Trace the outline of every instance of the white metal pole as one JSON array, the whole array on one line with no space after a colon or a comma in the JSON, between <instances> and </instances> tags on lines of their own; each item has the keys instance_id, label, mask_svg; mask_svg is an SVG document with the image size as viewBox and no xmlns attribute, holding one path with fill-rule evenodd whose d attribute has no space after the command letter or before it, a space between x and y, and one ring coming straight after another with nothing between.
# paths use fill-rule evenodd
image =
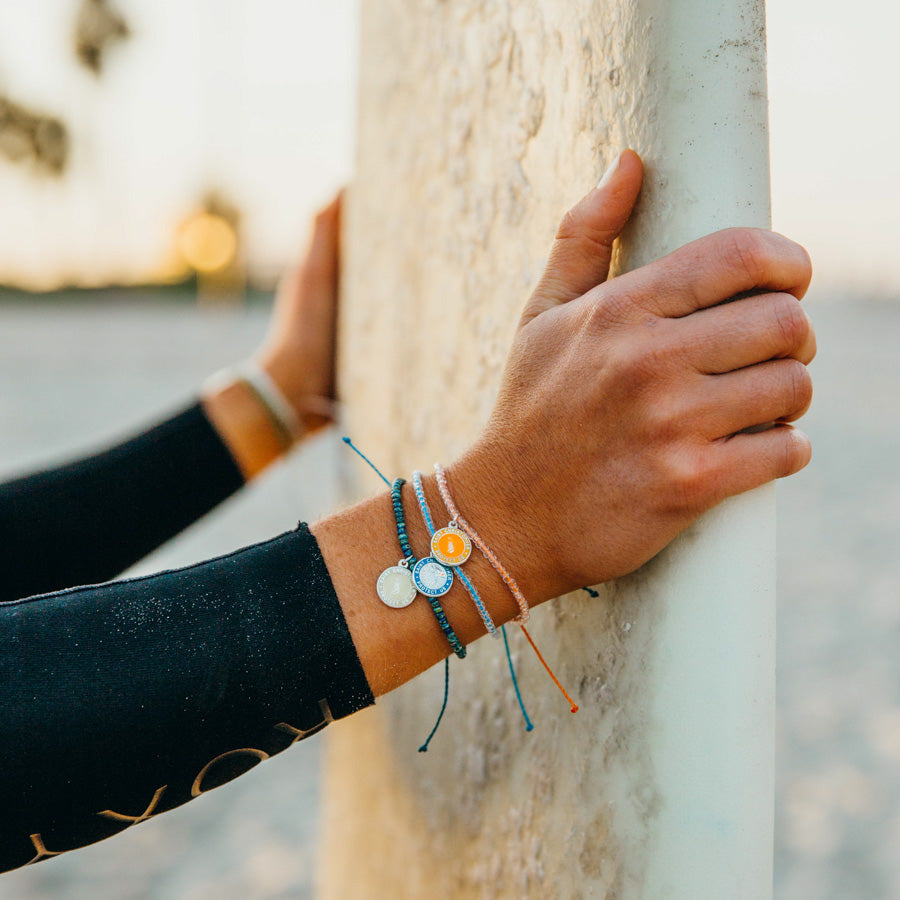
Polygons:
<instances>
[{"instance_id":1,"label":"white metal pole","mask_svg":"<svg viewBox=\"0 0 900 900\"><path fill-rule=\"evenodd\" d=\"M647 734L658 812L651 824L641 898L758 900L772 895L775 591L775 494L772 486L730 501L707 516L665 553L641 587L642 601L658 603L661 615L650 643ZM701 235L729 225L770 226L764 5L756 0L638 0L651 42L650 106L639 113L635 136L649 144L652 187L647 211L630 247L629 265L641 264Z\"/></svg>"}]
</instances>

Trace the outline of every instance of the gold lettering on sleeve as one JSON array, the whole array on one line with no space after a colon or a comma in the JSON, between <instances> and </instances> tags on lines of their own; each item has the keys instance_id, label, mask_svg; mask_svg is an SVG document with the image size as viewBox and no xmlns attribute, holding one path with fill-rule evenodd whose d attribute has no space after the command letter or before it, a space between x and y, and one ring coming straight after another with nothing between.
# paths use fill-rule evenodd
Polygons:
<instances>
[{"instance_id":1,"label":"gold lettering on sleeve","mask_svg":"<svg viewBox=\"0 0 900 900\"><path fill-rule=\"evenodd\" d=\"M110 810L105 810L98 813L99 816L103 816L118 822L130 823L128 825L136 825L148 819L152 816L157 805L168 785L164 785L155 792L151 801L143 813L138 816L132 816Z\"/></svg>"},{"instance_id":2,"label":"gold lettering on sleeve","mask_svg":"<svg viewBox=\"0 0 900 900\"><path fill-rule=\"evenodd\" d=\"M45 846L40 833L30 834L30 839L37 853L37 855L24 865L30 865L46 859L59 855L64 851L49 851Z\"/></svg>"},{"instance_id":3,"label":"gold lettering on sleeve","mask_svg":"<svg viewBox=\"0 0 900 900\"><path fill-rule=\"evenodd\" d=\"M195 798L206 792L201 786L204 778L212 767L220 761L244 754L252 756L261 761L269 759L269 754L261 750L254 748L240 748L223 753L216 757L204 766L198 774L193 783L191 789L191 796Z\"/></svg>"},{"instance_id":4,"label":"gold lettering on sleeve","mask_svg":"<svg viewBox=\"0 0 900 900\"><path fill-rule=\"evenodd\" d=\"M278 730L284 731L293 737L288 747L292 746L299 741L320 731L326 727L329 723L334 721L330 708L326 699L319 700L319 706L323 716L323 721L319 723L307 730L297 728L285 722L278 723L275 727Z\"/></svg>"}]
</instances>

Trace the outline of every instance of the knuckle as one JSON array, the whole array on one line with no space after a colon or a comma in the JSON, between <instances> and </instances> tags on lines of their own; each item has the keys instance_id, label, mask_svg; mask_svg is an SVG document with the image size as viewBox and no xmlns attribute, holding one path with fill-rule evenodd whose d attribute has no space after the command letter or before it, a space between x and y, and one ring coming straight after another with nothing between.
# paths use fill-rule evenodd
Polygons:
<instances>
[{"instance_id":1,"label":"knuckle","mask_svg":"<svg viewBox=\"0 0 900 900\"><path fill-rule=\"evenodd\" d=\"M778 457L777 463L778 471L778 477L786 477L792 473L795 469L799 460L798 448L793 440L787 440L782 443Z\"/></svg>"},{"instance_id":2,"label":"knuckle","mask_svg":"<svg viewBox=\"0 0 900 900\"><path fill-rule=\"evenodd\" d=\"M585 295L590 300L585 304L586 328L588 332L602 335L608 332L611 327L624 324L628 319L628 312L631 304L628 297L618 292L611 292L607 289L607 285L602 285Z\"/></svg>"},{"instance_id":3,"label":"knuckle","mask_svg":"<svg viewBox=\"0 0 900 900\"><path fill-rule=\"evenodd\" d=\"M575 207L566 211L559 223L556 234L556 238L560 240L567 240L575 237L579 235L581 231L581 217Z\"/></svg>"},{"instance_id":4,"label":"knuckle","mask_svg":"<svg viewBox=\"0 0 900 900\"><path fill-rule=\"evenodd\" d=\"M715 493L716 483L715 473L704 460L702 455L697 449L680 452L670 460L666 479L670 488L669 493L674 502L674 506L681 512L696 513L710 506Z\"/></svg>"},{"instance_id":5,"label":"knuckle","mask_svg":"<svg viewBox=\"0 0 900 900\"><path fill-rule=\"evenodd\" d=\"M802 349L804 354L799 357L801 361L807 364L811 363L815 358L817 354L817 339L814 327L811 320L808 318L809 328L807 340Z\"/></svg>"},{"instance_id":6,"label":"knuckle","mask_svg":"<svg viewBox=\"0 0 900 900\"><path fill-rule=\"evenodd\" d=\"M683 418L671 403L653 403L646 413L649 443L664 447L671 446L677 442L682 433Z\"/></svg>"},{"instance_id":7,"label":"knuckle","mask_svg":"<svg viewBox=\"0 0 900 900\"><path fill-rule=\"evenodd\" d=\"M775 321L775 328L780 337L785 351L791 353L800 349L807 343L811 332L811 321L798 300L789 294L777 294L772 306L772 311Z\"/></svg>"},{"instance_id":8,"label":"knuckle","mask_svg":"<svg viewBox=\"0 0 900 900\"><path fill-rule=\"evenodd\" d=\"M812 399L813 391L812 379L806 366L795 360L789 360L785 362L788 397L790 405L790 413L804 409L809 405Z\"/></svg>"},{"instance_id":9,"label":"knuckle","mask_svg":"<svg viewBox=\"0 0 900 900\"><path fill-rule=\"evenodd\" d=\"M632 338L621 342L616 355L619 374L623 385L632 393L642 392L650 384L658 378L664 365L661 352L649 342Z\"/></svg>"},{"instance_id":10,"label":"knuckle","mask_svg":"<svg viewBox=\"0 0 900 900\"><path fill-rule=\"evenodd\" d=\"M735 268L753 284L763 281L768 266L770 253L769 242L765 232L760 229L746 228L732 228L723 232L725 243L725 253L728 264Z\"/></svg>"},{"instance_id":11,"label":"knuckle","mask_svg":"<svg viewBox=\"0 0 900 900\"><path fill-rule=\"evenodd\" d=\"M565 213L557 229L556 240L565 245L575 245L583 248L584 253L600 253L607 256L618 233L617 229L610 227L606 227L594 217L588 215L577 206Z\"/></svg>"},{"instance_id":12,"label":"knuckle","mask_svg":"<svg viewBox=\"0 0 900 900\"><path fill-rule=\"evenodd\" d=\"M774 463L776 470L776 477L782 478L789 476L803 468L809 460L810 450L808 440L797 432L792 429L785 431L785 439L780 443Z\"/></svg>"}]
</instances>

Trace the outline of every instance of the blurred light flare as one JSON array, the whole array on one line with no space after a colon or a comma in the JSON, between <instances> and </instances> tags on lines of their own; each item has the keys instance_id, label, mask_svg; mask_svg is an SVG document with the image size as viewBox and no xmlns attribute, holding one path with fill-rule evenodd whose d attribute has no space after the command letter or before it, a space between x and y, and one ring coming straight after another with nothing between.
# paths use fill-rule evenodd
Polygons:
<instances>
[{"instance_id":1,"label":"blurred light flare","mask_svg":"<svg viewBox=\"0 0 900 900\"><path fill-rule=\"evenodd\" d=\"M226 269L235 261L238 245L238 237L234 228L226 219L213 213L201 212L189 219L180 230L177 243L180 253L189 267L201 273L212 273Z\"/></svg>"}]
</instances>

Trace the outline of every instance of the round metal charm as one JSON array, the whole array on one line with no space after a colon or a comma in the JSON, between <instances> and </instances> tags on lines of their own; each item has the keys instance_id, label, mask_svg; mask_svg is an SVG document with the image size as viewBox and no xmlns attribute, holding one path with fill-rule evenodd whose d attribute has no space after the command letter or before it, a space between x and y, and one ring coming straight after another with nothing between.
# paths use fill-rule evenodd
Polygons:
<instances>
[{"instance_id":1,"label":"round metal charm","mask_svg":"<svg viewBox=\"0 0 900 900\"><path fill-rule=\"evenodd\" d=\"M431 597L441 596L449 591L453 583L453 572L431 557L425 557L417 562L413 568L412 575L416 589L426 596Z\"/></svg>"},{"instance_id":2,"label":"round metal charm","mask_svg":"<svg viewBox=\"0 0 900 900\"><path fill-rule=\"evenodd\" d=\"M388 606L394 608L404 608L412 602L416 595L416 587L411 573L407 567L400 565L396 565L384 570L379 577L376 584L376 590L380 599Z\"/></svg>"},{"instance_id":3,"label":"round metal charm","mask_svg":"<svg viewBox=\"0 0 900 900\"><path fill-rule=\"evenodd\" d=\"M450 526L436 531L432 537L431 546L432 556L446 566L458 566L465 562L470 557L472 546L469 536L457 528Z\"/></svg>"}]
</instances>

